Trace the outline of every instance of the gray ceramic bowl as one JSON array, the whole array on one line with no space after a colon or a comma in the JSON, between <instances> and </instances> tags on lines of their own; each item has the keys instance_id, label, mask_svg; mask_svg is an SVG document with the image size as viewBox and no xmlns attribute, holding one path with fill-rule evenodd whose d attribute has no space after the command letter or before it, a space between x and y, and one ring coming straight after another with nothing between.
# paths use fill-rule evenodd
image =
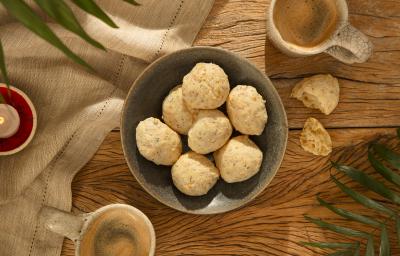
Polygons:
<instances>
[{"instance_id":1,"label":"gray ceramic bowl","mask_svg":"<svg viewBox=\"0 0 400 256\"><path fill-rule=\"evenodd\" d=\"M287 120L284 108L278 94L270 80L260 71L246 59L227 51L221 49L208 47L195 47L175 52L161 58L147 68L135 82L127 97L122 116L121 134L124 153L132 174L146 191L162 203L180 211L196 214L212 214L226 212L242 206L253 199L264 190L274 177L280 166L286 147L288 132ZM231 86L242 84L254 86L266 101L269 119L266 128L261 136L251 137L264 153L264 158L260 172L255 176L244 182L233 184L229 184L220 179L217 184L207 195L199 197L192 197L184 195L174 187L170 172L171 167L158 166L143 158L136 147L135 129L139 122L149 117L156 117L161 119L162 102L172 88L181 83L183 78L198 62L212 62L221 66L229 77ZM182 138L185 145L187 138Z\"/></svg>"}]
</instances>

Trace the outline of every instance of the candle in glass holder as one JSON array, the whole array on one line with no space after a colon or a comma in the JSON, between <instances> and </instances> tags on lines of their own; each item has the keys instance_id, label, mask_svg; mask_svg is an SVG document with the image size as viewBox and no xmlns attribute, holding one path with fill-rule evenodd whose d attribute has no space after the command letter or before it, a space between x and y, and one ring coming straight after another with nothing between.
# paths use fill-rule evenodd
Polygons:
<instances>
[{"instance_id":1,"label":"candle in glass holder","mask_svg":"<svg viewBox=\"0 0 400 256\"><path fill-rule=\"evenodd\" d=\"M17 111L13 106L6 104L0 104L0 139L3 139L8 138L14 135L18 130L20 126L20 119L19 115Z\"/></svg>"}]
</instances>

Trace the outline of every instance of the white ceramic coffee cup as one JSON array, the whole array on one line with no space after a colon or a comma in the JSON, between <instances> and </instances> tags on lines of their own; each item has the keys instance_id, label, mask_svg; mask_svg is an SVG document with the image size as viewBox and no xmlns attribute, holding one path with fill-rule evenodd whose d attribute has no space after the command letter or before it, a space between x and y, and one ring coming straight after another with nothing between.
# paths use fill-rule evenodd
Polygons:
<instances>
[{"instance_id":1,"label":"white ceramic coffee cup","mask_svg":"<svg viewBox=\"0 0 400 256\"><path fill-rule=\"evenodd\" d=\"M276 5L276 3L281 0L272 0L270 6L267 19L268 23L267 29L268 31L268 35L273 44L284 53L291 56L300 57L313 55L325 52L337 59L345 63L349 64L366 62L372 54L373 50L373 46L368 37L351 25L348 18L348 8L346 0L331 0L335 2L339 17L336 28L326 40L315 46L311 47L307 47L301 46L285 41L281 35L274 21L274 12Z\"/></svg>"},{"instance_id":2,"label":"white ceramic coffee cup","mask_svg":"<svg viewBox=\"0 0 400 256\"><path fill-rule=\"evenodd\" d=\"M81 241L83 238L90 225L100 214L113 209L122 209L127 210L145 225L148 229L150 236L150 240L151 242L149 252L149 256L153 256L155 253L156 240L154 228L152 224L145 214L136 208L123 204L113 204L100 208L94 212L85 214L77 215L54 208L50 207L43 207L40 213L40 215L44 222L45 227L49 230L53 232L66 237L73 241L75 245L75 255L80 256L80 249Z\"/></svg>"}]
</instances>

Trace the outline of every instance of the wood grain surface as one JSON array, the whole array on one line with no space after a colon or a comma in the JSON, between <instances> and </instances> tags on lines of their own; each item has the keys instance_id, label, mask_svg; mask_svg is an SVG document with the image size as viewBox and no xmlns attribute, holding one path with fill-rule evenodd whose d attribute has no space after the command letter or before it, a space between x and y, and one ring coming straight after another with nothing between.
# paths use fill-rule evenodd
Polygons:
<instances>
[{"instance_id":1,"label":"wood grain surface","mask_svg":"<svg viewBox=\"0 0 400 256\"><path fill-rule=\"evenodd\" d=\"M348 0L350 13L350 20L356 27L369 36L373 43L375 48L373 56L367 63L351 65L344 64L325 54L304 58L294 58L286 56L273 47L271 43L266 37L266 11L269 5L270 0L254 0L250 1L234 0L217 0L213 9L196 42L197 45L217 46L230 50L248 58L261 69L266 71L278 89L287 111L290 128L301 128L308 116L312 115L321 120L325 126L330 128L353 127L390 127L399 126L400 120L400 0ZM340 78L341 92L340 105L330 116L325 116L316 110L306 109L299 101L289 98L292 86L301 78L320 73L330 73Z\"/></svg>"},{"instance_id":2,"label":"wood grain surface","mask_svg":"<svg viewBox=\"0 0 400 256\"><path fill-rule=\"evenodd\" d=\"M329 179L330 172L329 159L338 159L370 172L372 171L366 160L366 149L368 141L380 137L395 148L400 149L400 143L394 137L396 127L400 127L400 0L348 0L351 22L371 38L375 46L375 53L369 62L363 64L345 65L324 54L306 58L290 58L277 51L266 38L266 11L270 0L216 0L215 5L195 44L221 47L235 52L248 58L271 77L281 96L288 114L290 129L288 147L282 166L270 186L250 204L238 210L224 214L209 216L197 216L180 213L159 203L144 191L131 175L124 159L118 131L111 132L95 156L76 177L73 183L73 212L89 212L109 203L128 203L140 209L149 216L155 227L157 238L157 255L297 255L301 256L320 255L323 251L306 249L298 243L304 241L334 241L340 239L334 233L324 231L304 220L303 214L322 217L336 223L364 230L363 226L346 222L317 205L315 197L319 192L323 198L337 203L344 208L366 213L365 209L355 204L341 193ZM340 78L341 92L339 107L329 117L304 107L301 102L289 98L291 88L299 79L316 73L331 73ZM334 143L334 151L330 157L316 157L303 151L299 146L299 130L309 115L318 118L328 129ZM61 255L74 256L73 244L66 239ZM341 180L360 191L364 190L340 175ZM391 255L400 255L400 249L395 249ZM373 217L381 217L372 212ZM380 201L385 201L371 194ZM391 230L390 237L395 237Z\"/></svg>"},{"instance_id":3,"label":"wood grain surface","mask_svg":"<svg viewBox=\"0 0 400 256\"><path fill-rule=\"evenodd\" d=\"M334 233L323 231L304 220L303 214L321 217L342 225L349 222L343 222L339 217L316 205L315 195L321 192L321 197L329 201L338 203L342 207L363 213L366 209L355 204L341 193L329 179L330 171L329 157L316 157L303 151L299 146L299 131L290 131L288 149L281 168L269 187L251 203L241 209L224 214L208 216L199 216L180 213L161 204L146 193L131 175L124 159L118 131L114 131L107 138L91 162L77 175L73 184L73 211L78 212L89 212L111 203L125 203L133 205L143 211L154 224L157 236L157 255L299 255L318 255L318 250L308 250L297 243L301 241L334 241L339 238ZM395 129L379 128L353 129L336 129L330 130L335 149L332 156L361 169L371 170L366 160L366 142L380 136L389 137L394 136ZM62 254L73 256L73 244L67 239ZM399 140L384 139L399 147ZM350 222L350 226L363 230L362 226ZM348 179L338 176L347 184L351 183Z\"/></svg>"}]
</instances>

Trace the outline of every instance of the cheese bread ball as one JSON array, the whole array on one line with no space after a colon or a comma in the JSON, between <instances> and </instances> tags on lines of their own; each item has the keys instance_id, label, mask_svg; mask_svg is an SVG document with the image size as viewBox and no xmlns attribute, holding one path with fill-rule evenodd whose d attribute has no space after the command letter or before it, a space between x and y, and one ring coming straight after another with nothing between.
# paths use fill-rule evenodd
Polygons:
<instances>
[{"instance_id":1,"label":"cheese bread ball","mask_svg":"<svg viewBox=\"0 0 400 256\"><path fill-rule=\"evenodd\" d=\"M340 90L338 79L328 74L329 75L317 75L304 79L295 86L292 91L291 97L295 98L303 102L304 105L309 108L318 109L323 113L327 115L331 114L337 106L339 102L339 98Z\"/></svg>"},{"instance_id":2,"label":"cheese bread ball","mask_svg":"<svg viewBox=\"0 0 400 256\"><path fill-rule=\"evenodd\" d=\"M182 134L187 135L188 132L194 121L196 111L188 108L185 103L183 99L182 90L181 85L171 90L168 96L164 99L162 107L162 117L165 123L178 133Z\"/></svg>"},{"instance_id":3,"label":"cheese bread ball","mask_svg":"<svg viewBox=\"0 0 400 256\"><path fill-rule=\"evenodd\" d=\"M219 178L219 172L212 162L204 156L194 152L190 152L181 156L176 163L172 166L172 177L174 185L183 193L187 195L194 196L199 196L207 194L210 189L214 186Z\"/></svg>"},{"instance_id":4,"label":"cheese bread ball","mask_svg":"<svg viewBox=\"0 0 400 256\"><path fill-rule=\"evenodd\" d=\"M182 153L182 145L180 136L174 131L158 119L150 117L145 120L140 122L136 128L136 140L137 146L141 155L148 160L153 162L158 165L163 165L170 166L174 164Z\"/></svg>"},{"instance_id":5,"label":"cheese bread ball","mask_svg":"<svg viewBox=\"0 0 400 256\"><path fill-rule=\"evenodd\" d=\"M303 149L315 155L321 156L325 156L329 155L332 151L332 143L331 138L329 134L323 126L317 119L313 118L308 118L305 124L302 132L300 138L300 142Z\"/></svg>"},{"instance_id":6,"label":"cheese bread ball","mask_svg":"<svg viewBox=\"0 0 400 256\"><path fill-rule=\"evenodd\" d=\"M216 150L222 147L229 139L232 133L232 127L229 120L221 111L217 110L200 110L198 114L195 122L191 128L188 133L188 144L191 149L196 152L200 154L207 154Z\"/></svg>"},{"instance_id":7,"label":"cheese bread ball","mask_svg":"<svg viewBox=\"0 0 400 256\"><path fill-rule=\"evenodd\" d=\"M215 109L224 104L229 93L230 87L228 77L222 68L215 64L209 63L198 63L183 79L183 85L182 85L184 100L189 107L193 109Z\"/></svg>"},{"instance_id":8,"label":"cheese bread ball","mask_svg":"<svg viewBox=\"0 0 400 256\"><path fill-rule=\"evenodd\" d=\"M242 182L252 177L258 173L262 164L263 154L256 144L252 141L246 135L242 135L237 137L233 138L222 148L214 153L214 157L217 167L220 171L222 178L228 183Z\"/></svg>"},{"instance_id":9,"label":"cheese bread ball","mask_svg":"<svg viewBox=\"0 0 400 256\"><path fill-rule=\"evenodd\" d=\"M268 117L264 99L257 91L254 87L250 86L242 85L238 85L231 91L228 97L227 102L227 109L228 115L231 121L234 128L243 134L252 135L261 135L264 129L267 122Z\"/></svg>"}]
</instances>

